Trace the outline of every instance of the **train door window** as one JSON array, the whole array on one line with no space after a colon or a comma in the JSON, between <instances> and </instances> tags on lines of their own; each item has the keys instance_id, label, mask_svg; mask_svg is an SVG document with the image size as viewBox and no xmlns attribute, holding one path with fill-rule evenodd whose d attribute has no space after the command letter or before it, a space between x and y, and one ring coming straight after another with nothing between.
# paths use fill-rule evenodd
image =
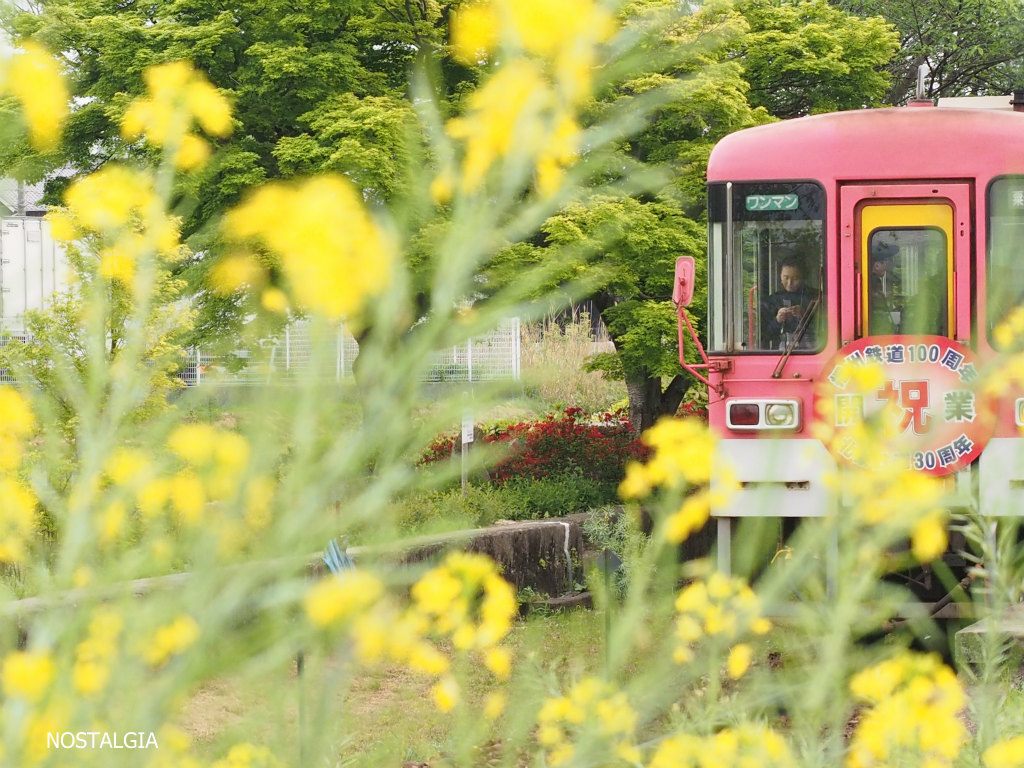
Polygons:
<instances>
[{"instance_id":1,"label":"train door window","mask_svg":"<svg viewBox=\"0 0 1024 768\"><path fill-rule=\"evenodd\" d=\"M1024 334L1010 332L1015 323L1004 323L1019 309L1024 312L1024 176L999 178L990 184L987 195L988 224L987 243L987 328L989 335L1000 348L1021 349L1024 345ZM1001 325L1004 330L996 332Z\"/></svg>"},{"instance_id":2,"label":"train door window","mask_svg":"<svg viewBox=\"0 0 1024 768\"><path fill-rule=\"evenodd\" d=\"M946 232L934 227L913 228L880 228L872 230L868 235L864 277L867 300L865 316L865 334L922 334L949 335L948 309L950 248Z\"/></svg>"},{"instance_id":3,"label":"train door window","mask_svg":"<svg viewBox=\"0 0 1024 768\"><path fill-rule=\"evenodd\" d=\"M713 352L769 352L791 347L796 354L821 350L825 341L825 313L821 299L824 289L824 192L818 184L806 182L715 184L709 186L709 347Z\"/></svg>"}]
</instances>

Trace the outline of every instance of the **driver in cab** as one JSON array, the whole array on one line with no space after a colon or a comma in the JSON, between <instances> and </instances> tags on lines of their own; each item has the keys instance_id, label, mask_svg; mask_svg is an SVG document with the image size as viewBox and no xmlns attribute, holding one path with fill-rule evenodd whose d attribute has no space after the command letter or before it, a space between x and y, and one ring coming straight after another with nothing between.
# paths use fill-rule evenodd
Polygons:
<instances>
[{"instance_id":1,"label":"driver in cab","mask_svg":"<svg viewBox=\"0 0 1024 768\"><path fill-rule=\"evenodd\" d=\"M804 315L809 309L816 296L816 292L810 290L806 285L804 271L800 263L795 258L785 258L780 262L779 275L780 290L771 294L762 305L762 326L766 347L773 349L784 349L790 342L794 341ZM800 348L813 348L812 328L807 326L797 343Z\"/></svg>"}]
</instances>

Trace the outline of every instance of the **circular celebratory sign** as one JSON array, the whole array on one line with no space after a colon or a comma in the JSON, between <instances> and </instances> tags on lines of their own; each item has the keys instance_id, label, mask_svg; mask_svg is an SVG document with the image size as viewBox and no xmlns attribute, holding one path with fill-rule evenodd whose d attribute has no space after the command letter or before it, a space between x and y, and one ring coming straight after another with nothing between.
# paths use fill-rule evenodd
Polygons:
<instances>
[{"instance_id":1,"label":"circular celebratory sign","mask_svg":"<svg viewBox=\"0 0 1024 768\"><path fill-rule=\"evenodd\" d=\"M867 467L898 461L932 476L947 475L967 466L980 455L995 425L992 413L976 389L978 374L973 351L943 336L868 336L846 345L832 357L823 370L823 377L816 391L816 418L834 437L829 448L835 456L848 464ZM874 419L889 418L887 433L898 435L893 444L883 446L859 445L865 438L864 425ZM857 375L866 373L869 366L875 366L869 375Z\"/></svg>"}]
</instances>

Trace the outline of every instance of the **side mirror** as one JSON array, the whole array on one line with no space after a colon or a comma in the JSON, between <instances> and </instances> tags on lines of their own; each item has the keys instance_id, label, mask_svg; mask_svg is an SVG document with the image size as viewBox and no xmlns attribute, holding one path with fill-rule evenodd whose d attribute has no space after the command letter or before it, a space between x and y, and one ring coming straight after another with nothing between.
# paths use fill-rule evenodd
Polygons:
<instances>
[{"instance_id":1,"label":"side mirror","mask_svg":"<svg viewBox=\"0 0 1024 768\"><path fill-rule=\"evenodd\" d=\"M693 257L681 257L676 260L675 271L675 278L673 290L673 301L678 305L685 307L690 305L693 296L695 279L695 261Z\"/></svg>"}]
</instances>

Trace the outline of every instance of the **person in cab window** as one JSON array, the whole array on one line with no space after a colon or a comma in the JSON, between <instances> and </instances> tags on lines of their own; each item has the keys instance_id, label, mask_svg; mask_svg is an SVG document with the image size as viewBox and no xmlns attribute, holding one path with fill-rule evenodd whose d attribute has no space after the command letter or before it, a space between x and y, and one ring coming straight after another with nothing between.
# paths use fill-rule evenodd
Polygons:
<instances>
[{"instance_id":1,"label":"person in cab window","mask_svg":"<svg viewBox=\"0 0 1024 768\"><path fill-rule=\"evenodd\" d=\"M811 307L816 297L816 292L808 288L805 278L804 269L795 258L784 258L779 265L779 281L780 289L768 296L761 308L764 339L766 347L772 349L784 349L790 341L794 340L805 314ZM813 323L806 327L797 344L801 348L814 348Z\"/></svg>"},{"instance_id":2,"label":"person in cab window","mask_svg":"<svg viewBox=\"0 0 1024 768\"><path fill-rule=\"evenodd\" d=\"M897 250L896 246L882 242L873 246L871 252L871 267L868 277L869 331L872 335L892 334L899 333L899 314L893 300L891 280L891 265Z\"/></svg>"}]
</instances>

